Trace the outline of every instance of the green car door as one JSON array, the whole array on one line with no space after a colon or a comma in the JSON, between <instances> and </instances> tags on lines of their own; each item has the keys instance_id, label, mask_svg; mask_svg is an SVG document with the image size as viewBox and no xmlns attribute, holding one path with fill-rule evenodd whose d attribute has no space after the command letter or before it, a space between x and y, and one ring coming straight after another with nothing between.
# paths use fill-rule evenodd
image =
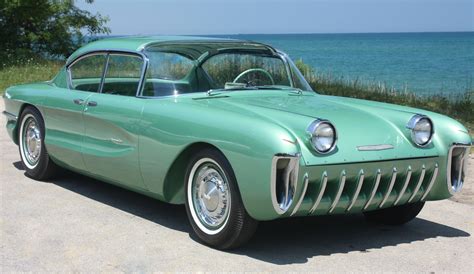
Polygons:
<instances>
[{"instance_id":1,"label":"green car door","mask_svg":"<svg viewBox=\"0 0 474 274\"><path fill-rule=\"evenodd\" d=\"M69 66L68 71L70 82L70 88L54 87L46 96L44 107L44 115L47 132L45 141L51 154L62 164L81 171L85 170L85 165L82 156L82 148L84 129L83 112L85 107L85 103L90 96L98 91L105 66L106 54L94 54L77 60Z\"/></svg>"},{"instance_id":2,"label":"green car door","mask_svg":"<svg viewBox=\"0 0 474 274\"><path fill-rule=\"evenodd\" d=\"M82 150L83 157L87 171L95 176L105 180L138 189L145 189L140 172L138 160L138 137L140 133L140 120L145 99L135 97L138 89L143 61L140 57L134 55L114 54L109 53L105 76L102 85L101 93L92 94L85 104L83 117L85 128Z\"/></svg>"}]
</instances>

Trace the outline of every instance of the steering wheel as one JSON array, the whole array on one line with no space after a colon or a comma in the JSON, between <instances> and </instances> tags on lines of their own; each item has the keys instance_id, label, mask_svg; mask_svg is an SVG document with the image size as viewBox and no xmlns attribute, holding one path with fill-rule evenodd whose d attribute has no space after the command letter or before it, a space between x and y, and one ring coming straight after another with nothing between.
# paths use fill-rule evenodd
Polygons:
<instances>
[{"instance_id":1,"label":"steering wheel","mask_svg":"<svg viewBox=\"0 0 474 274\"><path fill-rule=\"evenodd\" d=\"M259 68L250 68L252 69L248 69L238 75L233 81L233 83L237 83L242 77L246 75L253 72L259 72L266 76L271 82L272 85L274 85L274 80L270 73L267 71L263 69Z\"/></svg>"}]
</instances>

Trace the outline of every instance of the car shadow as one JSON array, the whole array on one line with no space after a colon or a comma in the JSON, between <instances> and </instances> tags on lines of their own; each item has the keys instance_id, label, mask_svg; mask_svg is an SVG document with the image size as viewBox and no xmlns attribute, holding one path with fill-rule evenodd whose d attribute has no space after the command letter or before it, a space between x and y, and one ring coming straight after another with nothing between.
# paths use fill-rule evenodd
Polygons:
<instances>
[{"instance_id":1,"label":"car shadow","mask_svg":"<svg viewBox=\"0 0 474 274\"><path fill-rule=\"evenodd\" d=\"M368 223L362 214L314 217L303 217L283 219L265 222L261 222L255 235L244 247L228 252L246 256L273 264L282 265L307 262L309 258L341 253L358 252L371 252L375 249L426 240L441 237L469 237L470 234L462 230L420 218L418 218L403 226L390 226ZM184 205L171 205L76 173L66 172L60 178L52 180L51 183L94 200L135 215L165 227L188 233L193 240L199 241L193 234L186 215Z\"/></svg>"},{"instance_id":2,"label":"car shadow","mask_svg":"<svg viewBox=\"0 0 474 274\"><path fill-rule=\"evenodd\" d=\"M234 253L243 255L267 262L280 265L300 263L304 263L313 257L353 252L362 252L366 253L389 246L394 246L441 237L451 238L456 237L469 237L470 234L462 230L420 218L414 220L402 226L391 226L369 223L361 213L352 215L341 215L284 219L261 223L257 232L248 244Z\"/></svg>"},{"instance_id":3,"label":"car shadow","mask_svg":"<svg viewBox=\"0 0 474 274\"><path fill-rule=\"evenodd\" d=\"M18 170L25 170L23 165L21 161L18 161L11 164Z\"/></svg>"}]
</instances>

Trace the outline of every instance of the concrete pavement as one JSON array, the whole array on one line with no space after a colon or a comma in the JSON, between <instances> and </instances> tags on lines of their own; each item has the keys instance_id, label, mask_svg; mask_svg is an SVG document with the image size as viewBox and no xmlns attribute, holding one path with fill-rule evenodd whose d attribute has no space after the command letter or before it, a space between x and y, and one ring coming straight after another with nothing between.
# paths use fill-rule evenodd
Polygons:
<instances>
[{"instance_id":1,"label":"concrete pavement","mask_svg":"<svg viewBox=\"0 0 474 274\"><path fill-rule=\"evenodd\" d=\"M140 271L271 271L378 272L382 271L439 272L474 272L474 206L472 202L473 168L474 157L470 156L470 173L465 195L456 201L450 200L427 203L419 217L405 226L397 227L368 224L361 215L290 219L261 223L255 236L246 247L230 252L217 251L200 244L192 235L183 206L173 206L71 172L49 183L33 181L24 175L17 148L7 136L2 118L0 133L0 182L1 186L0 237L1 272L26 271ZM1 101L0 112L4 108Z\"/></svg>"}]
</instances>

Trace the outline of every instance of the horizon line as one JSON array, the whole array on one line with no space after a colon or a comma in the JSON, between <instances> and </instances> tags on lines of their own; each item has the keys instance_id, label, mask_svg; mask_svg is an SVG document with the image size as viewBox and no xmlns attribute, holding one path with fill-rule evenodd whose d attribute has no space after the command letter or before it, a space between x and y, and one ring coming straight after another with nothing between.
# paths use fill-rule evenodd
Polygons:
<instances>
[{"instance_id":1,"label":"horizon line","mask_svg":"<svg viewBox=\"0 0 474 274\"><path fill-rule=\"evenodd\" d=\"M331 34L413 34L436 33L474 33L474 30L466 30L464 31L404 31L382 32L299 32L277 33L222 33L224 34L215 33L188 34L148 34L150 33L144 34L119 34L97 35L94 36L175 36L173 35L180 36L202 36L207 35L211 36L236 35L299 35L318 34L322 35Z\"/></svg>"}]
</instances>

